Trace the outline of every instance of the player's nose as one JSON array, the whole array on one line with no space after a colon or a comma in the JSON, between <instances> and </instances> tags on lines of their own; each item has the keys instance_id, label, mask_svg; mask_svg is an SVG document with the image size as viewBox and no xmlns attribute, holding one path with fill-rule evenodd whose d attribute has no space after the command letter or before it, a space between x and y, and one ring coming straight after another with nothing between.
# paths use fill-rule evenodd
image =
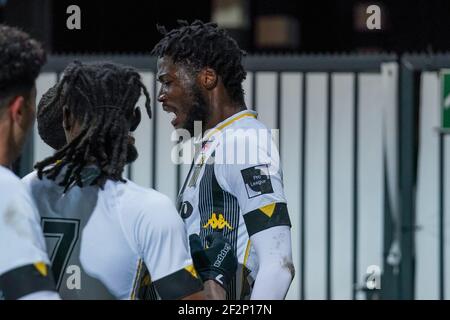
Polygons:
<instances>
[{"instance_id":1,"label":"player's nose","mask_svg":"<svg viewBox=\"0 0 450 320\"><path fill-rule=\"evenodd\" d=\"M160 89L160 91L158 93L157 98L158 102L161 102L162 103L166 101L167 99L167 94Z\"/></svg>"}]
</instances>

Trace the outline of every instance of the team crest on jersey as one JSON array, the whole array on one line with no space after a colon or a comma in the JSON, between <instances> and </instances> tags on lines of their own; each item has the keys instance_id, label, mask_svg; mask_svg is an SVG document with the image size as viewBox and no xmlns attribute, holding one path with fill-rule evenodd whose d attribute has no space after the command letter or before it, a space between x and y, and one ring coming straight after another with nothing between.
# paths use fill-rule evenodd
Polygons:
<instances>
[{"instance_id":1,"label":"team crest on jersey","mask_svg":"<svg viewBox=\"0 0 450 320\"><path fill-rule=\"evenodd\" d=\"M184 201L181 206L179 212L182 218L182 219L186 219L190 217L193 211L193 207L190 202L186 201Z\"/></svg>"},{"instance_id":2,"label":"team crest on jersey","mask_svg":"<svg viewBox=\"0 0 450 320\"><path fill-rule=\"evenodd\" d=\"M265 165L259 165L249 168L241 170L241 172L245 185L248 197L249 198L253 198L265 194L269 194L274 192L273 189L270 177L268 165L264 164Z\"/></svg>"},{"instance_id":3,"label":"team crest on jersey","mask_svg":"<svg viewBox=\"0 0 450 320\"><path fill-rule=\"evenodd\" d=\"M223 215L224 214L220 214L219 213L218 218L216 213L212 213L212 215L211 217L205 225L203 225L203 228L207 228L210 227L215 230L216 229L223 230L224 228L228 228L229 230L233 230L233 228L225 219Z\"/></svg>"}]
</instances>

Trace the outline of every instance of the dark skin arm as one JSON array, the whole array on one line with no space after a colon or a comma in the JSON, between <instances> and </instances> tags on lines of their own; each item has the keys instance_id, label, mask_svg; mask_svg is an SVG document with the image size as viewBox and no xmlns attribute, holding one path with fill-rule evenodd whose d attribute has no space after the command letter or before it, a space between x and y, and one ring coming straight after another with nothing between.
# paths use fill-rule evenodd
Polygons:
<instances>
[{"instance_id":1,"label":"dark skin arm","mask_svg":"<svg viewBox=\"0 0 450 320\"><path fill-rule=\"evenodd\" d=\"M182 299L183 300L225 300L226 298L226 293L224 289L218 284L215 281L211 280L207 280L204 284L204 290L198 292L188 296Z\"/></svg>"}]
</instances>

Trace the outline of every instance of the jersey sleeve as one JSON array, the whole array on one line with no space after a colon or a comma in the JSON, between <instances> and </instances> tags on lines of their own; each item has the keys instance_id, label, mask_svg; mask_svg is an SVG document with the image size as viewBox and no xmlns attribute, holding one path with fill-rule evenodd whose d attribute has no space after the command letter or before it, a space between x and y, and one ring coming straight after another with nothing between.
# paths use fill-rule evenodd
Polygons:
<instances>
[{"instance_id":1,"label":"jersey sleeve","mask_svg":"<svg viewBox=\"0 0 450 320\"><path fill-rule=\"evenodd\" d=\"M151 203L145 211L141 213L135 227L135 238L137 242L137 247L143 259L150 274L151 280L161 298L173 300L182 298L202 290L203 285L194 268L188 245L186 231L183 223L170 199L161 195L156 200Z\"/></svg>"},{"instance_id":2,"label":"jersey sleeve","mask_svg":"<svg viewBox=\"0 0 450 320\"><path fill-rule=\"evenodd\" d=\"M274 226L286 225L291 226L283 187L283 181L279 155L276 145L273 141L269 130L265 129L246 130L238 129L229 131L223 135L215 151L214 170L218 183L223 189L236 197L243 214L247 230L250 236L256 233Z\"/></svg>"},{"instance_id":3,"label":"jersey sleeve","mask_svg":"<svg viewBox=\"0 0 450 320\"><path fill-rule=\"evenodd\" d=\"M46 251L45 242L40 225L38 213L33 201L20 180L10 179L4 179L0 184L1 195L0 210L0 290L7 299L17 299L24 295L40 290L50 290L54 289L54 284L49 267L50 263Z\"/></svg>"}]
</instances>

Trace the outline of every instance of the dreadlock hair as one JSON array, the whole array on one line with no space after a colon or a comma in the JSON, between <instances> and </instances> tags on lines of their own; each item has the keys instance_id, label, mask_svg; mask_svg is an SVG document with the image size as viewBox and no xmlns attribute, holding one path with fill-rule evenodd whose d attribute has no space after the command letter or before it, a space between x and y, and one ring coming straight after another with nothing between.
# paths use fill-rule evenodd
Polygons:
<instances>
[{"instance_id":1,"label":"dreadlock hair","mask_svg":"<svg viewBox=\"0 0 450 320\"><path fill-rule=\"evenodd\" d=\"M57 150L61 149L67 143L65 133L63 126L63 106L59 103L60 101L56 97L58 87L59 83L57 83L43 94L38 104L36 116L37 122L38 134L45 143L54 149Z\"/></svg>"},{"instance_id":2,"label":"dreadlock hair","mask_svg":"<svg viewBox=\"0 0 450 320\"><path fill-rule=\"evenodd\" d=\"M30 92L33 86L42 66L46 61L46 54L40 43L32 38L24 32L16 28L0 24L0 110L5 104L3 100L14 94L26 94Z\"/></svg>"},{"instance_id":3,"label":"dreadlock hair","mask_svg":"<svg viewBox=\"0 0 450 320\"><path fill-rule=\"evenodd\" d=\"M158 57L169 56L174 63L180 62L198 71L205 67L209 67L215 70L221 78L229 96L234 101L240 103L244 103L244 92L242 87L242 83L247 76L242 64L242 58L247 54L240 49L236 41L227 34L225 30L219 29L216 23L204 23L198 19L189 25L187 21L177 20L180 27L169 32L162 26L157 26L159 32L164 36L154 48L151 53Z\"/></svg>"},{"instance_id":4,"label":"dreadlock hair","mask_svg":"<svg viewBox=\"0 0 450 320\"><path fill-rule=\"evenodd\" d=\"M43 175L50 179L55 180L63 168L67 165L67 169L62 180L59 185L65 187L64 193L74 184L83 187L81 172L86 165L95 164L101 173L92 181L91 185L97 185L102 189L107 180L127 182L122 178L122 172L127 161L129 142L128 135L132 126L136 126L140 119L140 112L136 116L135 106L140 96L142 90L146 98L145 106L149 117L151 118L150 96L140 77L139 73L133 68L106 62L100 62L92 64L85 64L75 61L66 67L62 80L53 89L54 93L51 97L58 102L48 101L48 105L61 106L67 106L70 112L80 124L80 133L69 143L64 146L53 155L36 164L37 174L41 180ZM45 114L38 119L52 125L45 118ZM54 114L48 112L50 119L54 118ZM60 107L57 112L63 112Z\"/></svg>"}]
</instances>

